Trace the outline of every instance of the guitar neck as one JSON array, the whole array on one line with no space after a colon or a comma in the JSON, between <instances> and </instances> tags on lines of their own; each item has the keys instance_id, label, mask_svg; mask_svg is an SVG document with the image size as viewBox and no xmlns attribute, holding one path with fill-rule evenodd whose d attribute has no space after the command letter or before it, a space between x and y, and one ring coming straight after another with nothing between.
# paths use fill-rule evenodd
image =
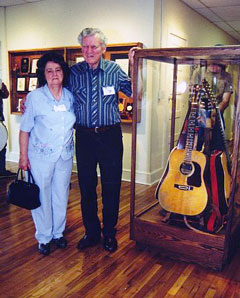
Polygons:
<instances>
[{"instance_id":1,"label":"guitar neck","mask_svg":"<svg viewBox=\"0 0 240 298\"><path fill-rule=\"evenodd\" d=\"M222 116L219 108L216 104L215 109L216 107L216 116L218 127L220 130L222 140L225 153L226 153L228 167L230 171L231 169L231 156L230 158L228 143L226 139L224 126L223 123Z\"/></svg>"},{"instance_id":2,"label":"guitar neck","mask_svg":"<svg viewBox=\"0 0 240 298\"><path fill-rule=\"evenodd\" d=\"M186 143L185 147L185 151L184 162L188 163L191 162L191 159L194 142L195 131L196 119L197 112L198 110L196 106L195 108L195 104L192 104L191 111L189 117L187 131Z\"/></svg>"}]
</instances>

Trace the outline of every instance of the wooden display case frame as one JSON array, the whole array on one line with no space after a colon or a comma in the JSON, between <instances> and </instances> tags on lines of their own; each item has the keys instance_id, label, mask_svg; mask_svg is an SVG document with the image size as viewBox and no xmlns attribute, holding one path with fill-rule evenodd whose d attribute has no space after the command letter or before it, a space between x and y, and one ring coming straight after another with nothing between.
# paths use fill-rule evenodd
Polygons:
<instances>
[{"instance_id":1,"label":"wooden display case frame","mask_svg":"<svg viewBox=\"0 0 240 298\"><path fill-rule=\"evenodd\" d=\"M157 248L161 254L179 260L201 264L203 266L217 270L221 270L231 259L239 241L240 213L239 203L235 202L239 192L237 189L237 173L239 153L240 115L240 101L236 100L235 113L234 138L232 152L232 177L233 181L231 186L230 205L227 216L228 219L226 227L220 232L216 234L204 234L198 233L181 225L171 225L165 222L159 202L150 198L148 204L136 205L138 197L138 187L142 187L136 183L136 157L137 135L137 104L141 87L139 76L140 66L145 59L157 61L173 65L173 73L171 132L171 139L169 151L173 148L174 144L176 96L177 69L179 64L188 65L194 64L197 60L200 66L201 61L212 59L212 57L219 57L227 63L237 65L238 69L238 90L240 90L240 69L239 65L240 57L240 46L229 46L227 47L175 48L149 49L138 50L135 54L133 78L133 97L134 103L132 131L132 153L131 176L130 224L130 238L135 241L138 246L148 246ZM141 197L141 199L148 196L152 196L152 192L146 191Z\"/></svg>"},{"instance_id":2,"label":"wooden display case frame","mask_svg":"<svg viewBox=\"0 0 240 298\"><path fill-rule=\"evenodd\" d=\"M9 63L9 71L10 93L11 110L11 114L20 114L19 107L19 103L22 98L25 98L28 92L34 89L35 86L29 85L30 81L35 83L36 73L31 70L35 68L36 61L44 54L48 52L53 51L63 55L69 66L71 66L77 62L81 61L82 55L80 46L75 46L71 47L60 47L40 49L19 50L15 51L8 51ZM138 47L142 48L143 44L139 42L133 43L109 44L104 54L104 58L109 60L124 59L128 59L128 54L129 50L133 47ZM119 99L124 98L125 106L124 104L124 109L120 113L122 123L132 123L132 111L128 112L126 108L128 103L132 105L133 101L132 97L128 97L124 94L119 93ZM24 60L28 61L28 64L21 65ZM139 113L138 118L139 123L141 118L141 113Z\"/></svg>"}]
</instances>

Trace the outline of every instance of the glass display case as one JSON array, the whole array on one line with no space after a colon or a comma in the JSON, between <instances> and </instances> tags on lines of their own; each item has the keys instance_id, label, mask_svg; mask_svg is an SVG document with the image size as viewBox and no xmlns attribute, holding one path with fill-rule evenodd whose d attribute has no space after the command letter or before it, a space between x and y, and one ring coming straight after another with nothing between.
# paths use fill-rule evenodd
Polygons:
<instances>
[{"instance_id":1,"label":"glass display case","mask_svg":"<svg viewBox=\"0 0 240 298\"><path fill-rule=\"evenodd\" d=\"M238 240L239 226L238 178L237 174L239 151L239 130L240 104L238 99L239 89L239 73L240 47L236 46L222 47L140 49L135 53L133 87L132 161L131 170L131 189L130 238L136 241L138 246L148 246L158 248L162 254L176 259L198 263L204 266L220 270L231 258ZM137 122L138 109L141 109L141 123Z\"/></svg>"}]
</instances>

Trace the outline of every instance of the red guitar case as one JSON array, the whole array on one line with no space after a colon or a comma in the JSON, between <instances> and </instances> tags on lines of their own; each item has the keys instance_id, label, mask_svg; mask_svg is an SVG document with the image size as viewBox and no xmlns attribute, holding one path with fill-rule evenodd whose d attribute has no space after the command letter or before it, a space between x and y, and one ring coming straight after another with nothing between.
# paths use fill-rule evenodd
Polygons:
<instances>
[{"instance_id":1,"label":"red guitar case","mask_svg":"<svg viewBox=\"0 0 240 298\"><path fill-rule=\"evenodd\" d=\"M210 157L210 184L211 190L211 204L212 210L210 211L210 215L207 221L207 231L212 232L216 232L222 227L223 227L228 208L226 201L224 187L224 173L223 166L221 161L221 157L222 151L215 150Z\"/></svg>"}]
</instances>

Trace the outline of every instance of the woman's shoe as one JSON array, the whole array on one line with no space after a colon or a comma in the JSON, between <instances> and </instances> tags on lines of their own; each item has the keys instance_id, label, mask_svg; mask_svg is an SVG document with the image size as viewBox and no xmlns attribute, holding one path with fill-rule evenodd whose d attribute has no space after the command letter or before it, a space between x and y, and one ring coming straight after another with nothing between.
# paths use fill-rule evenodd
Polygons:
<instances>
[{"instance_id":1,"label":"woman's shoe","mask_svg":"<svg viewBox=\"0 0 240 298\"><path fill-rule=\"evenodd\" d=\"M38 248L39 252L45 256L49 255L50 253L50 243L45 244L41 243L39 243Z\"/></svg>"},{"instance_id":2,"label":"woman's shoe","mask_svg":"<svg viewBox=\"0 0 240 298\"><path fill-rule=\"evenodd\" d=\"M65 249L67 246L67 241L64 237L60 237L60 238L53 239L53 241L56 245L58 248Z\"/></svg>"}]
</instances>

